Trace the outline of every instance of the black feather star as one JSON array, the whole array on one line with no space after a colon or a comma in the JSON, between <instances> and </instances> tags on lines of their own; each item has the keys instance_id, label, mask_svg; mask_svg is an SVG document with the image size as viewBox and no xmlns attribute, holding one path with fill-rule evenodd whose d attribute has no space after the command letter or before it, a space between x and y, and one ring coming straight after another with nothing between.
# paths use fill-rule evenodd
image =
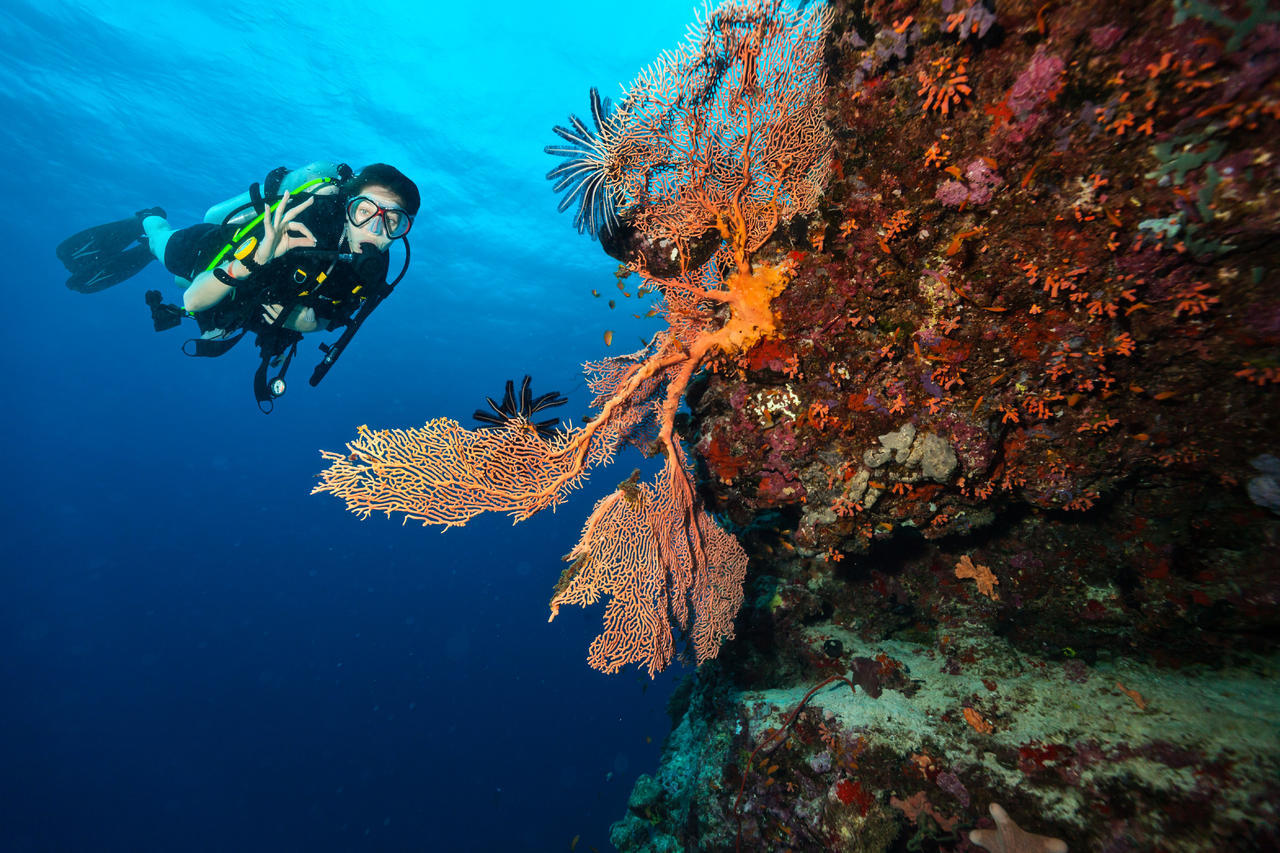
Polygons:
<instances>
[{"instance_id":1,"label":"black feather star","mask_svg":"<svg viewBox=\"0 0 1280 853\"><path fill-rule=\"evenodd\" d=\"M540 411L566 404L567 400L556 390L534 398L530 390L531 376L525 375L521 382L519 393L515 392L513 379L506 382L505 392L501 406L493 398L485 397L493 412L477 409L472 416L481 423L481 428L504 427L514 422L524 423L536 430L539 436L549 440L555 437L555 429L560 423L558 418L537 422L532 421L533 415Z\"/></svg>"},{"instance_id":2,"label":"black feather star","mask_svg":"<svg viewBox=\"0 0 1280 853\"><path fill-rule=\"evenodd\" d=\"M565 192L558 205L558 210L562 212L577 204L573 224L579 233L585 232L593 236L616 230L619 224L616 194L608 179L611 156L610 148L618 132L610 100L602 97L594 86L590 91L591 126L574 114L569 117L570 127L556 126L552 130L567 143L545 146L544 152L566 159L547 174L547 178L554 181L554 192Z\"/></svg>"}]
</instances>

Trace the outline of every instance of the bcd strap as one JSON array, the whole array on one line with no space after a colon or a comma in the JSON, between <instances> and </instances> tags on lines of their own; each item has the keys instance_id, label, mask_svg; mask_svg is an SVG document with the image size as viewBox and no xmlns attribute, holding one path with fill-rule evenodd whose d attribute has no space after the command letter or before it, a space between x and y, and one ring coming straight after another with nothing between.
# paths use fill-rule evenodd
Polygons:
<instances>
[{"instance_id":1,"label":"bcd strap","mask_svg":"<svg viewBox=\"0 0 1280 853\"><path fill-rule=\"evenodd\" d=\"M244 336L248 330L244 329L232 337L216 339L195 338L186 340L181 348L184 354L193 357L218 357L224 354L237 344Z\"/></svg>"},{"instance_id":2,"label":"bcd strap","mask_svg":"<svg viewBox=\"0 0 1280 853\"><path fill-rule=\"evenodd\" d=\"M267 209L261 186L256 182L252 182L249 187L250 201L256 213L260 215L264 214Z\"/></svg>"}]
</instances>

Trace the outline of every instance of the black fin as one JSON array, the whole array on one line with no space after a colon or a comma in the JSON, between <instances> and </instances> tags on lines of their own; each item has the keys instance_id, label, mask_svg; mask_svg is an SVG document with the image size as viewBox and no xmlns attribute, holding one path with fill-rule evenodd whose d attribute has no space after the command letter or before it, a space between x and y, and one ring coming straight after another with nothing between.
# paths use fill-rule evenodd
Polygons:
<instances>
[{"instance_id":1,"label":"black fin","mask_svg":"<svg viewBox=\"0 0 1280 853\"><path fill-rule=\"evenodd\" d=\"M96 264L84 266L72 272L66 282L68 288L83 293L96 293L111 287L136 275L154 259L148 245L140 244L117 253L100 258Z\"/></svg>"},{"instance_id":2,"label":"black fin","mask_svg":"<svg viewBox=\"0 0 1280 853\"><path fill-rule=\"evenodd\" d=\"M71 274L67 281L67 287L80 292L91 293L101 291L134 275L154 258L145 242L132 245L144 239L140 217L136 215L129 218L83 230L62 241L56 249L56 255Z\"/></svg>"},{"instance_id":3,"label":"black fin","mask_svg":"<svg viewBox=\"0 0 1280 853\"><path fill-rule=\"evenodd\" d=\"M78 272L96 267L106 258L120 253L143 236L141 224L136 215L125 219L89 228L75 234L61 242L56 249L56 255L69 272Z\"/></svg>"}]
</instances>

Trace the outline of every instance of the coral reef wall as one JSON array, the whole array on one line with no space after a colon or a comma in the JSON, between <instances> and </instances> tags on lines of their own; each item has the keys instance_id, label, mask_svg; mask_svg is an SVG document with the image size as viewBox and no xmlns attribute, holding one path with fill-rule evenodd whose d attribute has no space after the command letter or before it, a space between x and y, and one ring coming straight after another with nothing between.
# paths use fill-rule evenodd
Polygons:
<instances>
[{"instance_id":1,"label":"coral reef wall","mask_svg":"<svg viewBox=\"0 0 1280 853\"><path fill-rule=\"evenodd\" d=\"M730 368L696 378L686 439L696 449L705 503L730 521L751 558L737 638L690 679L659 771L641 780L613 839L619 849L968 850L993 801L1026 830L1066 841L1071 850L1275 849L1280 805L1276 637L1280 626L1280 202L1280 10L1261 2L836 2L827 51L827 120L837 142L829 188L819 212L782 223L756 258L795 264L795 278L774 303L777 330ZM840 674L799 708L811 686Z\"/></svg>"}]
</instances>

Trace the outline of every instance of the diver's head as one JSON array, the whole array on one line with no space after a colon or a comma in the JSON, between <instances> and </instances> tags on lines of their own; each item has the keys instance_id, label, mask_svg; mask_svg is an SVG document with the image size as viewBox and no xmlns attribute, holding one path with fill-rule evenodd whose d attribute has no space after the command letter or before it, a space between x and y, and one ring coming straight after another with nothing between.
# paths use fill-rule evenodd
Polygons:
<instances>
[{"instance_id":1,"label":"diver's head","mask_svg":"<svg viewBox=\"0 0 1280 853\"><path fill-rule=\"evenodd\" d=\"M344 187L346 199L346 233L348 245L358 253L365 243L370 243L380 251L386 251L394 240L403 237L408 233L420 204L420 196L416 185L396 168L385 164L371 164L352 177Z\"/></svg>"}]
</instances>

